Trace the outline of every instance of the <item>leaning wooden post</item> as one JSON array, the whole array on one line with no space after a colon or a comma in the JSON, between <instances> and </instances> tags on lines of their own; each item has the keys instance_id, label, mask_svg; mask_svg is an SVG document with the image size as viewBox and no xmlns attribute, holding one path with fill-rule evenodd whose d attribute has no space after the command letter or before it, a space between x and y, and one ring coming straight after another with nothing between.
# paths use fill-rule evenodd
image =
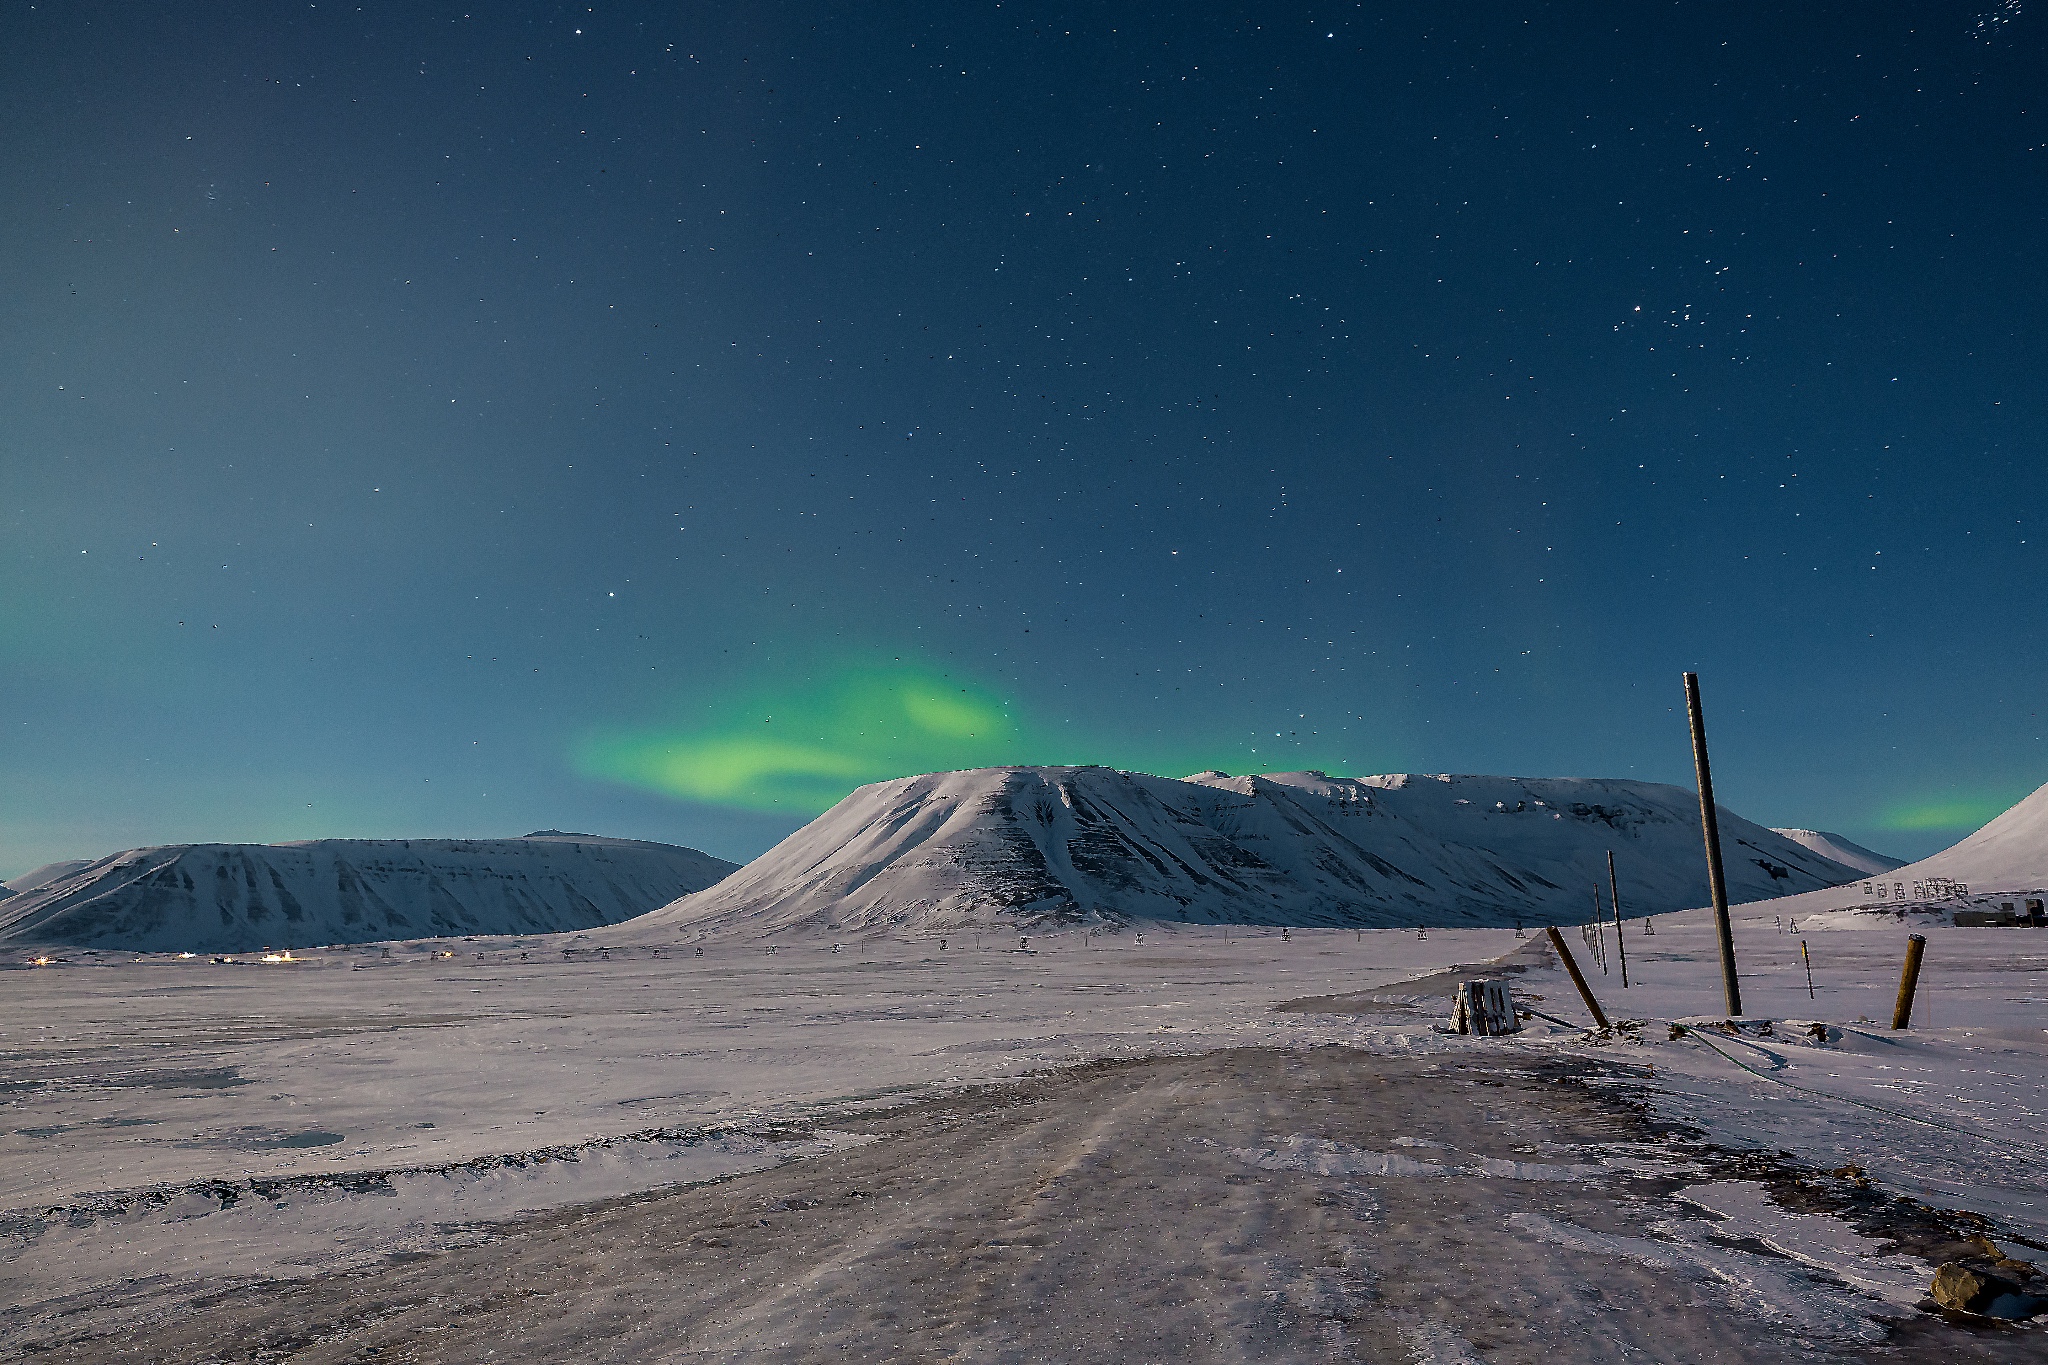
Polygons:
<instances>
[{"instance_id":1,"label":"leaning wooden post","mask_svg":"<svg viewBox=\"0 0 2048 1365\"><path fill-rule=\"evenodd\" d=\"M1702 821L1709 871L1709 887L1717 926L1726 1007L1729 1018L1740 1017L1743 1013L1732 938L1717 818L1696 673L1686 672L1683 676L1695 759Z\"/></svg>"},{"instance_id":2,"label":"leaning wooden post","mask_svg":"<svg viewBox=\"0 0 2048 1365\"><path fill-rule=\"evenodd\" d=\"M1892 1024L1893 1030L1906 1030L1909 1026L1917 982L1926 943L1924 935L1912 934L1909 938Z\"/></svg>"},{"instance_id":3,"label":"leaning wooden post","mask_svg":"<svg viewBox=\"0 0 2048 1365\"><path fill-rule=\"evenodd\" d=\"M1546 926L1546 931L1551 943L1601 1030L1611 1030L1611 1026L1575 961L1563 938L1555 926Z\"/></svg>"}]
</instances>

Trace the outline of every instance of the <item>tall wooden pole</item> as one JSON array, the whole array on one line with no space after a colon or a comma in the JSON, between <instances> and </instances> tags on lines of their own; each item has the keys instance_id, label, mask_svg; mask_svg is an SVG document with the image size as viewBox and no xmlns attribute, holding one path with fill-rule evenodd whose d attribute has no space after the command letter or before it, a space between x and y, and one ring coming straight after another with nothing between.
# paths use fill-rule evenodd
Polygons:
<instances>
[{"instance_id":1,"label":"tall wooden pole","mask_svg":"<svg viewBox=\"0 0 2048 1365\"><path fill-rule=\"evenodd\" d=\"M1623 987L1627 988L1629 984L1622 916L1619 904L1614 862L1612 851L1608 849L1607 856L1608 869L1610 877L1610 899L1616 923L1617 933L1617 942Z\"/></svg>"},{"instance_id":2,"label":"tall wooden pole","mask_svg":"<svg viewBox=\"0 0 2048 1365\"><path fill-rule=\"evenodd\" d=\"M1716 920L1727 1013L1732 1019L1743 1014L1735 959L1717 820L1697 677L1696 673L1686 672L1683 676L1694 752L1703 830L1709 873L1709 888Z\"/></svg>"}]
</instances>

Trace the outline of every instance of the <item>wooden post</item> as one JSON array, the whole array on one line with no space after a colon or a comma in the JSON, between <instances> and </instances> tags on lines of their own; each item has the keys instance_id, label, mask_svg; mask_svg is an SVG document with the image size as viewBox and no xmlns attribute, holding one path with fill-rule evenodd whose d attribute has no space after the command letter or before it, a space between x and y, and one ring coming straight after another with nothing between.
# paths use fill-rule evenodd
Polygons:
<instances>
[{"instance_id":1,"label":"wooden post","mask_svg":"<svg viewBox=\"0 0 2048 1365\"><path fill-rule=\"evenodd\" d=\"M1551 943L1601 1030L1611 1030L1610 1025L1566 944L1553 924L1545 929Z\"/></svg>"},{"instance_id":2,"label":"wooden post","mask_svg":"<svg viewBox=\"0 0 2048 1365\"><path fill-rule=\"evenodd\" d=\"M1811 970L1810 957L1808 953L1806 940L1802 939L1801 944L1802 959L1805 969L1809 990L1809 997L1811 1001L1815 998Z\"/></svg>"},{"instance_id":3,"label":"wooden post","mask_svg":"<svg viewBox=\"0 0 2048 1365\"><path fill-rule=\"evenodd\" d=\"M1616 920L1622 971L1622 982L1625 988L1629 985L1626 963L1626 951L1622 930L1623 922L1618 900L1618 883L1616 877L1614 857L1611 849L1606 851L1610 883L1610 897Z\"/></svg>"},{"instance_id":4,"label":"wooden post","mask_svg":"<svg viewBox=\"0 0 2048 1365\"><path fill-rule=\"evenodd\" d=\"M1625 942L1623 934L1622 920L1617 900L1613 905L1617 937L1617 950L1622 984L1625 989L1629 987Z\"/></svg>"},{"instance_id":5,"label":"wooden post","mask_svg":"<svg viewBox=\"0 0 2048 1365\"><path fill-rule=\"evenodd\" d=\"M1909 1027L1917 981L1923 958L1926 940L1922 935L1914 934L1909 937L1892 1024L1893 1030L1904 1030Z\"/></svg>"},{"instance_id":6,"label":"wooden post","mask_svg":"<svg viewBox=\"0 0 2048 1365\"><path fill-rule=\"evenodd\" d=\"M1697 674L1686 672L1683 677L1689 715L1709 873L1709 888L1716 920L1727 1013L1732 1018L1742 1016L1742 1008L1728 907L1715 801L1713 795Z\"/></svg>"}]
</instances>

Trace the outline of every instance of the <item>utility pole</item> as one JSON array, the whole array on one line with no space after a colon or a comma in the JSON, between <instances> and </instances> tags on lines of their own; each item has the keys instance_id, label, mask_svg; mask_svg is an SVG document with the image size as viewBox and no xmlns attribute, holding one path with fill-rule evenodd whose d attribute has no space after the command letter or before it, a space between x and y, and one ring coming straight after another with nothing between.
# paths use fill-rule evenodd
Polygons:
<instances>
[{"instance_id":1,"label":"utility pole","mask_svg":"<svg viewBox=\"0 0 2048 1365\"><path fill-rule=\"evenodd\" d=\"M1616 923L1617 943L1621 972L1622 985L1625 989L1629 986L1623 921L1618 898L1618 892L1612 850L1607 850L1608 869L1610 877L1610 899Z\"/></svg>"},{"instance_id":2,"label":"utility pole","mask_svg":"<svg viewBox=\"0 0 2048 1365\"><path fill-rule=\"evenodd\" d=\"M1696 767L1703 832L1708 864L1710 893L1716 922L1727 1012L1731 1019L1743 1014L1735 959L1717 820L1697 674L1687 671L1683 676Z\"/></svg>"}]
</instances>

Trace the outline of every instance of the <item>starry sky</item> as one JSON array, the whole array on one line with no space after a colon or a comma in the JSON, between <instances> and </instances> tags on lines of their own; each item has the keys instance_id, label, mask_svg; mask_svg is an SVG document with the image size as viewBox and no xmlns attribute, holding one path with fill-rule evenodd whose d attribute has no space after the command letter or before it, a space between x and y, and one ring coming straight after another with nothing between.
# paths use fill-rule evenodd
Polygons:
<instances>
[{"instance_id":1,"label":"starry sky","mask_svg":"<svg viewBox=\"0 0 2048 1365\"><path fill-rule=\"evenodd\" d=\"M1096 762L1149 771L1476 772L1692 780L1680 672L1700 672L1721 801L1755 820L1827 828L1906 857L1941 848L2048 779L2048 442L2048 4L1265 5L829 5L9 4L0 81L0 875L147 842L584 831L660 839L750 858L862 781L977 764Z\"/></svg>"}]
</instances>

